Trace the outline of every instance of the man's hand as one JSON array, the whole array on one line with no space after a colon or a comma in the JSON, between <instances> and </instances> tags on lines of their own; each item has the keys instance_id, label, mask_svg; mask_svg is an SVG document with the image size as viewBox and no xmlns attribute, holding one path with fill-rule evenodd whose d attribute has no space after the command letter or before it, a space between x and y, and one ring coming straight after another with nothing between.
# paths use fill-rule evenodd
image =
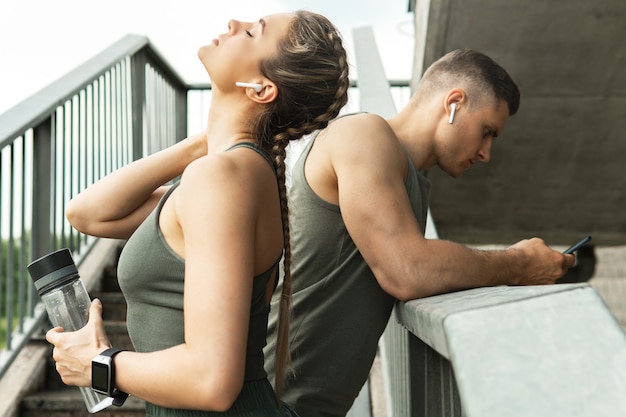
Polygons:
<instances>
[{"instance_id":1,"label":"man's hand","mask_svg":"<svg viewBox=\"0 0 626 417\"><path fill-rule=\"evenodd\" d=\"M519 282L515 282L516 285L536 285L555 284L557 280L563 276L575 263L575 256L571 254L564 254L554 250L547 246L543 240L538 238L533 238L520 241L510 247L509 250L519 250L524 252L525 258L529 260L528 263L522 271L522 275L518 277Z\"/></svg>"}]
</instances>

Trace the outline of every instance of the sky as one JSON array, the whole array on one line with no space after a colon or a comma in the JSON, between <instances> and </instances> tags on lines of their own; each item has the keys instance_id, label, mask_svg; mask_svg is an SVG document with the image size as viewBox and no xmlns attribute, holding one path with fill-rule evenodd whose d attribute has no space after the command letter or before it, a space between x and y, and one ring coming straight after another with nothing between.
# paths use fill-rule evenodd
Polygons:
<instances>
[{"instance_id":1,"label":"sky","mask_svg":"<svg viewBox=\"0 0 626 417\"><path fill-rule=\"evenodd\" d=\"M351 78L358 78L353 50L352 31L357 27L372 26L387 78L410 80L413 60L413 14L408 12L409 0L294 0L290 1L268 0L225 0L220 2L205 0L109 0L102 2L87 0L0 0L0 114L69 72L129 33L146 36L185 81L191 83L211 82L197 57L197 49L227 30L227 20L257 21L260 17L273 13L305 9L324 14L338 27L343 36L351 65Z\"/></svg>"}]
</instances>

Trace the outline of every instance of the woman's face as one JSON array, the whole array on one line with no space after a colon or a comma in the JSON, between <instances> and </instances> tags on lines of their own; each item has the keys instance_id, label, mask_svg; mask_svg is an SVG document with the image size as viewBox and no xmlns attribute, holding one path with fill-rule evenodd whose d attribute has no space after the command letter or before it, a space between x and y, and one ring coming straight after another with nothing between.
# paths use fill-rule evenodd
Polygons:
<instances>
[{"instance_id":1,"label":"woman's face","mask_svg":"<svg viewBox=\"0 0 626 417\"><path fill-rule=\"evenodd\" d=\"M234 20L228 21L228 32L220 35L209 44L201 47L198 52L198 56L209 74L213 87L225 91L236 88L235 81L250 82L261 82L260 63L271 56L276 52L277 44L286 36L289 24L295 15L291 13L281 13L266 16L255 22L241 22Z\"/></svg>"}]
</instances>

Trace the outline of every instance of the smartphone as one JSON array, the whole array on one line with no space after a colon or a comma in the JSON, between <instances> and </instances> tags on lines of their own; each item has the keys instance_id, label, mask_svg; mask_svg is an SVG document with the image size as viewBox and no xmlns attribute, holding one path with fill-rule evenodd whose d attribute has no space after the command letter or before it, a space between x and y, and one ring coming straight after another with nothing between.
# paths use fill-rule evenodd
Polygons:
<instances>
[{"instance_id":1,"label":"smartphone","mask_svg":"<svg viewBox=\"0 0 626 417\"><path fill-rule=\"evenodd\" d=\"M562 253L566 254L571 254L591 240L591 236L587 236L580 241L567 249Z\"/></svg>"}]
</instances>

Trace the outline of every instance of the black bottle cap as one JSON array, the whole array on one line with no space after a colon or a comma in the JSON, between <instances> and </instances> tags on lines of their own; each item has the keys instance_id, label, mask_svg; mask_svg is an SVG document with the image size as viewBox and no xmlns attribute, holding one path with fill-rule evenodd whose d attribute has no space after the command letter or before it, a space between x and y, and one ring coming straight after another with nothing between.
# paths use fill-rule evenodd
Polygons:
<instances>
[{"instance_id":1,"label":"black bottle cap","mask_svg":"<svg viewBox=\"0 0 626 417\"><path fill-rule=\"evenodd\" d=\"M36 288L40 295L48 290L77 277L78 271L71 254L68 248L63 248L42 257L34 261L27 266L30 275L34 282Z\"/></svg>"}]
</instances>

